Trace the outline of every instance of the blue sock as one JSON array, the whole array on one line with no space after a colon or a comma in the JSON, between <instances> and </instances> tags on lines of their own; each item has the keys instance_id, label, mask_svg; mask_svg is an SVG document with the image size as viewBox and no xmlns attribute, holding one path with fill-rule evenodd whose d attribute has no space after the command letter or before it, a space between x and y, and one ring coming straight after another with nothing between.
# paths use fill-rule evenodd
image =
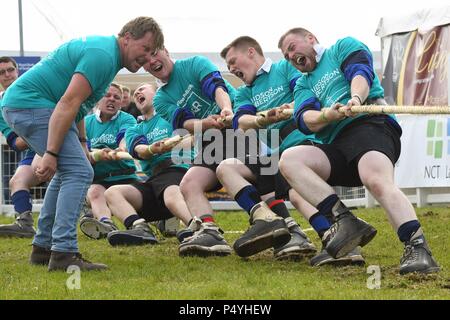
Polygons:
<instances>
[{"instance_id":1,"label":"blue sock","mask_svg":"<svg viewBox=\"0 0 450 320\"><path fill-rule=\"evenodd\" d=\"M140 215L134 214L128 217L124 220L124 224L127 230L132 228L134 222L140 219L142 219L138 216Z\"/></svg>"},{"instance_id":2,"label":"blue sock","mask_svg":"<svg viewBox=\"0 0 450 320\"><path fill-rule=\"evenodd\" d=\"M328 230L331 226L331 224L327 218L323 215L318 212L319 213L317 213L310 217L309 222L314 229L318 234L321 239L326 230Z\"/></svg>"},{"instance_id":3,"label":"blue sock","mask_svg":"<svg viewBox=\"0 0 450 320\"><path fill-rule=\"evenodd\" d=\"M106 220L111 220L111 218L104 216L102 217L101 217L99 221L102 222L104 222Z\"/></svg>"},{"instance_id":4,"label":"blue sock","mask_svg":"<svg viewBox=\"0 0 450 320\"><path fill-rule=\"evenodd\" d=\"M260 196L258 192L254 186L250 185L248 185L242 189L237 193L235 197L235 201L248 213L250 214L251 209L258 203L262 201Z\"/></svg>"},{"instance_id":5,"label":"blue sock","mask_svg":"<svg viewBox=\"0 0 450 320\"><path fill-rule=\"evenodd\" d=\"M397 233L399 238L401 242L406 242L410 240L413 235L417 232L421 226L419 221L417 220L412 220L401 225L398 230Z\"/></svg>"},{"instance_id":6,"label":"blue sock","mask_svg":"<svg viewBox=\"0 0 450 320\"><path fill-rule=\"evenodd\" d=\"M12 202L14 206L15 211L20 214L27 211L31 211L32 209L32 201L31 196L29 191L25 190L21 190L16 192L11 196Z\"/></svg>"},{"instance_id":7,"label":"blue sock","mask_svg":"<svg viewBox=\"0 0 450 320\"><path fill-rule=\"evenodd\" d=\"M318 208L320 214L326 217L330 223L334 223L335 221L336 216L344 212L348 211L347 207L341 202L339 198L336 194L332 194L326 198L321 202L317 205L317 210ZM337 208L336 208L333 213L333 208L334 208L336 204L339 204Z\"/></svg>"}]
</instances>

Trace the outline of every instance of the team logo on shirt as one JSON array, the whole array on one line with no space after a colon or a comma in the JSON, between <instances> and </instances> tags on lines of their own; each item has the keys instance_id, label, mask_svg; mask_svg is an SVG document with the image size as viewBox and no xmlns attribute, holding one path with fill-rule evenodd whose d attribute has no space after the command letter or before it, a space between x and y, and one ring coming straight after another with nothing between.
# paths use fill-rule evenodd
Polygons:
<instances>
[{"instance_id":1,"label":"team logo on shirt","mask_svg":"<svg viewBox=\"0 0 450 320\"><path fill-rule=\"evenodd\" d=\"M156 128L147 134L147 140L149 141L153 141L153 140L158 138L162 136L168 136L169 134L168 129L166 128L164 129Z\"/></svg>"},{"instance_id":2,"label":"team logo on shirt","mask_svg":"<svg viewBox=\"0 0 450 320\"><path fill-rule=\"evenodd\" d=\"M112 134L102 134L100 137L94 138L91 139L91 144L94 148L97 145L114 145L116 142L116 136Z\"/></svg>"},{"instance_id":3,"label":"team logo on shirt","mask_svg":"<svg viewBox=\"0 0 450 320\"><path fill-rule=\"evenodd\" d=\"M255 107L257 108L262 105L267 104L268 104L279 94L284 92L284 88L281 84L279 87L275 88L271 87L269 90L263 92L256 95L252 98L252 101Z\"/></svg>"}]
</instances>

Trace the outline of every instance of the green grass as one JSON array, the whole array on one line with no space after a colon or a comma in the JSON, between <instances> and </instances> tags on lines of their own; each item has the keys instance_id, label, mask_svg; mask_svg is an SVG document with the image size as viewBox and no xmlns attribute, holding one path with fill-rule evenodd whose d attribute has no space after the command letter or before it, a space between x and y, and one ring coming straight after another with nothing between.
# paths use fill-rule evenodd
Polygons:
<instances>
[{"instance_id":1,"label":"green grass","mask_svg":"<svg viewBox=\"0 0 450 320\"><path fill-rule=\"evenodd\" d=\"M245 261L234 254L228 257L200 258L180 258L177 253L178 242L173 238L165 239L159 245L141 247L113 248L104 240L96 241L90 240L80 233L80 251L90 260L109 264L110 270L102 272L86 272L81 274L81 290L69 290L66 285L69 274L63 272L49 273L45 268L28 265L31 239L0 238L0 299L206 299L371 299L450 299L450 257L449 253L450 235L450 209L433 207L416 210L427 235L427 239L442 270L438 275L423 277L398 275L399 261L403 249L381 209L359 209L356 213L378 229L377 237L362 250L367 262L366 267L351 267L337 268L331 267L311 268L306 260L298 262L276 262L269 250ZM220 212L216 219L224 230L246 230L248 216L241 212ZM366 284L369 276L366 268L370 265L381 266L381 289L369 290ZM231 245L240 234L225 233L226 238ZM310 230L307 235L319 246L318 237ZM294 214L304 228L311 228L304 220ZM0 223L10 223L12 218L0 217Z\"/></svg>"}]
</instances>

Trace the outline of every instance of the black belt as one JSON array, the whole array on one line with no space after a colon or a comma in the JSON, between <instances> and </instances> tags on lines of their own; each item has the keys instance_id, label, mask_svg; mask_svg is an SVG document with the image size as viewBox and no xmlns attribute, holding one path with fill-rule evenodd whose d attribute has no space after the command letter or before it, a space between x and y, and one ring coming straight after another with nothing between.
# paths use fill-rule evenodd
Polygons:
<instances>
[{"instance_id":1,"label":"black belt","mask_svg":"<svg viewBox=\"0 0 450 320\"><path fill-rule=\"evenodd\" d=\"M280 135L279 137L281 142L289 136L293 131L297 130L297 125L294 120L292 120L280 130Z\"/></svg>"},{"instance_id":2,"label":"black belt","mask_svg":"<svg viewBox=\"0 0 450 320\"><path fill-rule=\"evenodd\" d=\"M127 168L129 169L125 169L116 171L101 175L98 175L94 176L93 184L94 183L102 181L107 178L116 176L127 175L135 173L135 168Z\"/></svg>"},{"instance_id":3,"label":"black belt","mask_svg":"<svg viewBox=\"0 0 450 320\"><path fill-rule=\"evenodd\" d=\"M369 98L365 101L364 105L387 105L387 103L385 99L383 98Z\"/></svg>"},{"instance_id":4,"label":"black belt","mask_svg":"<svg viewBox=\"0 0 450 320\"><path fill-rule=\"evenodd\" d=\"M176 165L170 160L172 159L166 159L156 164L152 169L152 176L155 176L160 173L164 170L174 165Z\"/></svg>"}]
</instances>

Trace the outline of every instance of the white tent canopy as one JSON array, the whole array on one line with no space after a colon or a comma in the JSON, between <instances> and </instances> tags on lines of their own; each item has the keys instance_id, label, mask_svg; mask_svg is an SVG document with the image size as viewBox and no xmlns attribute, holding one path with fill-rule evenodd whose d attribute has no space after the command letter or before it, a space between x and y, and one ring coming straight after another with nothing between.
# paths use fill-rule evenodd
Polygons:
<instances>
[{"instance_id":1,"label":"white tent canopy","mask_svg":"<svg viewBox=\"0 0 450 320\"><path fill-rule=\"evenodd\" d=\"M381 18L376 32L376 35L382 38L397 33L409 32L414 30L425 31L437 26L450 24L450 6L445 6L445 7L430 9L424 9L409 15L392 17L385 17Z\"/></svg>"}]
</instances>

